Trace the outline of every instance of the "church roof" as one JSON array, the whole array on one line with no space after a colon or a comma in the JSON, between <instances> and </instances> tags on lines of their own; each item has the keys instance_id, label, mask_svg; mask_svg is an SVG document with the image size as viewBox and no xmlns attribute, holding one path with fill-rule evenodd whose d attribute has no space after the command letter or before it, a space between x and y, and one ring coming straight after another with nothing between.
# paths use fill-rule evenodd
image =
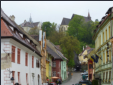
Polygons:
<instances>
[{"instance_id":1,"label":"church roof","mask_svg":"<svg viewBox=\"0 0 113 85\"><path fill-rule=\"evenodd\" d=\"M40 22L31 23L33 22L23 22L23 23L19 25L22 27L32 27L30 28L37 27L39 23Z\"/></svg>"},{"instance_id":2,"label":"church roof","mask_svg":"<svg viewBox=\"0 0 113 85\"><path fill-rule=\"evenodd\" d=\"M71 19L65 18L63 18L61 25L68 25Z\"/></svg>"},{"instance_id":3,"label":"church roof","mask_svg":"<svg viewBox=\"0 0 113 85\"><path fill-rule=\"evenodd\" d=\"M74 16L74 15L78 15L77 14L73 14L71 18L72 19L64 18L62 20L61 25L68 25L70 21L71 21ZM92 21L90 15L88 11L88 17L83 16L85 20L85 22Z\"/></svg>"},{"instance_id":4,"label":"church roof","mask_svg":"<svg viewBox=\"0 0 113 85\"><path fill-rule=\"evenodd\" d=\"M87 17L83 16L85 20L85 22L91 21L90 17ZM71 19L75 16L73 15L77 15L77 14L73 14L71 18ZM89 12L88 15L89 16L90 16Z\"/></svg>"}]
</instances>

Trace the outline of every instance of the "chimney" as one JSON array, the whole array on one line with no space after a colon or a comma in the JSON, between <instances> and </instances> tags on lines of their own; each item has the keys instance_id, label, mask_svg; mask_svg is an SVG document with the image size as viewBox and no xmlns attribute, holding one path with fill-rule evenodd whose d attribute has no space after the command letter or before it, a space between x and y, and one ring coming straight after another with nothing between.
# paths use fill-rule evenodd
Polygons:
<instances>
[{"instance_id":1,"label":"chimney","mask_svg":"<svg viewBox=\"0 0 113 85\"><path fill-rule=\"evenodd\" d=\"M83 45L83 49L84 51L84 47Z\"/></svg>"},{"instance_id":2,"label":"chimney","mask_svg":"<svg viewBox=\"0 0 113 85\"><path fill-rule=\"evenodd\" d=\"M42 41L42 30L39 30L39 41Z\"/></svg>"},{"instance_id":3,"label":"chimney","mask_svg":"<svg viewBox=\"0 0 113 85\"><path fill-rule=\"evenodd\" d=\"M45 32L43 32L43 47L45 47Z\"/></svg>"},{"instance_id":4,"label":"chimney","mask_svg":"<svg viewBox=\"0 0 113 85\"><path fill-rule=\"evenodd\" d=\"M15 16L13 15L9 17L11 18L10 19L13 21L15 21Z\"/></svg>"}]
</instances>

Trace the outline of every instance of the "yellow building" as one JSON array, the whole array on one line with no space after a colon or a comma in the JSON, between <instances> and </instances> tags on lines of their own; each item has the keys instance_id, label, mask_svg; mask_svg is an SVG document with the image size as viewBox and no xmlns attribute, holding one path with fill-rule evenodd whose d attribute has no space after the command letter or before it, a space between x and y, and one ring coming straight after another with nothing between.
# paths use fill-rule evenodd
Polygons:
<instances>
[{"instance_id":1,"label":"yellow building","mask_svg":"<svg viewBox=\"0 0 113 85\"><path fill-rule=\"evenodd\" d=\"M112 56L113 56L113 35L111 39L112 40L110 40L112 44ZM111 80L112 78L112 85L113 85L113 62L112 63L112 75L111 73L112 77ZM112 57L112 61L113 61L113 57ZM112 30L113 30L113 29L112 28Z\"/></svg>"},{"instance_id":2,"label":"yellow building","mask_svg":"<svg viewBox=\"0 0 113 85\"><path fill-rule=\"evenodd\" d=\"M86 46L85 50L83 46L83 52L79 54L79 62L82 64L87 64L87 58L84 58L85 55L87 55L87 51L92 48L90 48L90 47L86 45Z\"/></svg>"},{"instance_id":3,"label":"yellow building","mask_svg":"<svg viewBox=\"0 0 113 85\"><path fill-rule=\"evenodd\" d=\"M46 77L50 78L49 77L49 62L51 61L48 60L48 56L47 54L46 61Z\"/></svg>"},{"instance_id":4,"label":"yellow building","mask_svg":"<svg viewBox=\"0 0 113 85\"><path fill-rule=\"evenodd\" d=\"M107 14L103 17L102 18L98 25L97 26L96 30L94 31L95 33L93 37L93 38L95 41L95 55L96 53L99 57L98 63L95 63L95 75L94 73L95 77L94 75L95 79L97 79L99 81L99 85L111 85L111 78L113 78L111 75L112 63L112 57L111 44L110 39L112 35L113 37L113 25L112 27L113 23L113 7L111 7L111 9L110 7L106 13Z\"/></svg>"}]
</instances>

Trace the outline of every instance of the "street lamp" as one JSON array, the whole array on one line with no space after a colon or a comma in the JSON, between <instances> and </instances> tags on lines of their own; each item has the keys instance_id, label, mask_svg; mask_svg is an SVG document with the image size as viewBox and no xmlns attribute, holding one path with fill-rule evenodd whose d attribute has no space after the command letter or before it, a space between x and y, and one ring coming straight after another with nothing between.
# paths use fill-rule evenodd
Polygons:
<instances>
[{"instance_id":1,"label":"street lamp","mask_svg":"<svg viewBox=\"0 0 113 85\"><path fill-rule=\"evenodd\" d=\"M14 78L13 77L10 79L11 81L12 84L14 82Z\"/></svg>"}]
</instances>

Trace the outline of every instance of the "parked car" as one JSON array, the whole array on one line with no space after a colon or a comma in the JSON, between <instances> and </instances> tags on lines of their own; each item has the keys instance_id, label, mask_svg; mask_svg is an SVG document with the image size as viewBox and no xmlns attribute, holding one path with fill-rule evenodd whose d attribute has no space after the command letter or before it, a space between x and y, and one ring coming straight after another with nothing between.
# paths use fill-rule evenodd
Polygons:
<instances>
[{"instance_id":1,"label":"parked car","mask_svg":"<svg viewBox=\"0 0 113 85\"><path fill-rule=\"evenodd\" d=\"M80 74L83 75L88 75L88 74L87 70L86 72Z\"/></svg>"},{"instance_id":2,"label":"parked car","mask_svg":"<svg viewBox=\"0 0 113 85\"><path fill-rule=\"evenodd\" d=\"M82 80L84 81L80 81L78 85L92 85L92 82L88 80Z\"/></svg>"},{"instance_id":3,"label":"parked car","mask_svg":"<svg viewBox=\"0 0 113 85\"><path fill-rule=\"evenodd\" d=\"M54 82L52 82L48 85L58 85Z\"/></svg>"}]
</instances>

